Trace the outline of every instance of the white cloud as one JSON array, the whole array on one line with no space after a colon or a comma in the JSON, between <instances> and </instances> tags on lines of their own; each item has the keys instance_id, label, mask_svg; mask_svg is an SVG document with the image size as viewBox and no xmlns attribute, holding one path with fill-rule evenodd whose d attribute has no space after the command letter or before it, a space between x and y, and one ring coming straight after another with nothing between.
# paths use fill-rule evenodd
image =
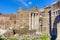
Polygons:
<instances>
[{"instance_id":1,"label":"white cloud","mask_svg":"<svg viewBox=\"0 0 60 40\"><path fill-rule=\"evenodd\" d=\"M26 4L25 0L18 0L18 2L21 2L24 6L29 7L27 3Z\"/></svg>"},{"instance_id":2,"label":"white cloud","mask_svg":"<svg viewBox=\"0 0 60 40\"><path fill-rule=\"evenodd\" d=\"M29 2L29 4L32 4L32 2Z\"/></svg>"}]
</instances>

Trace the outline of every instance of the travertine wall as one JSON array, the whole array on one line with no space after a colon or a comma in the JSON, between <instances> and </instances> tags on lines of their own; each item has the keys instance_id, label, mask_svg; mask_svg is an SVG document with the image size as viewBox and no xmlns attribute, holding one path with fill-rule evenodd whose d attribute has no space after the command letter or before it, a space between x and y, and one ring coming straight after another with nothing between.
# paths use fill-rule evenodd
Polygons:
<instances>
[{"instance_id":1,"label":"travertine wall","mask_svg":"<svg viewBox=\"0 0 60 40\"><path fill-rule=\"evenodd\" d=\"M57 15L58 15L58 10L60 10L60 5L59 6L60 2L58 2L51 5L51 7L47 6L43 10L40 10L36 7L35 8L29 9L28 10L23 10L21 7L17 13L16 15L16 20L15 21L17 22L14 24L16 27L26 27L29 28L29 30L37 30L40 31L41 33L43 33L43 34L49 34L49 32L50 30L49 30L49 21L50 19L49 19L49 13L48 13L51 10L51 19L53 20L51 22L52 22L52 25L51 25L53 29L53 23L54 23L54 21ZM42 21L40 22L40 21ZM0 18L1 19L1 18ZM58 25L57 26L58 26ZM59 28L59 27L58 27ZM58 29L59 30L59 29Z\"/></svg>"},{"instance_id":2,"label":"travertine wall","mask_svg":"<svg viewBox=\"0 0 60 40\"><path fill-rule=\"evenodd\" d=\"M34 26L36 26L36 25L34 25L34 23L33 22L36 20L36 21L39 22L39 26L37 25L38 27L36 27L36 29L38 29L39 30L40 29L40 31L42 31L42 33L44 33L44 34L49 34L49 31L51 31L49 30L50 29L50 26L49 25L50 25L50 22L49 22L50 19L49 19L49 13L48 12L51 10L51 23L52 25L51 25L51 29L53 29L53 23L54 23L54 21L58 14L59 15L58 11L59 12L60 9L60 5L59 4L60 4L60 2L57 2L51 5L51 7L47 6L44 8L44 11L43 10L37 11L38 13L39 18L37 17L35 20L33 20L34 18L32 18L32 21L33 21L31 24L31 25L33 25L33 28L35 28ZM40 26L41 22L39 22L39 19L42 19L42 26ZM40 17L42 15L42 17ZM59 29L57 28L59 30ZM34 17L34 16L33 16ZM38 19L37 18L38 18ZM38 20L38 21L37 21ZM33 24L32 23L33 23ZM31 27L32 27L32 26Z\"/></svg>"},{"instance_id":3,"label":"travertine wall","mask_svg":"<svg viewBox=\"0 0 60 40\"><path fill-rule=\"evenodd\" d=\"M28 22L29 24L29 13L28 15L29 11L26 11L22 9L18 9L21 10L17 13L16 18L18 20L16 20L19 25L19 27L23 27L21 26L25 27L28 27L29 26Z\"/></svg>"},{"instance_id":4,"label":"travertine wall","mask_svg":"<svg viewBox=\"0 0 60 40\"><path fill-rule=\"evenodd\" d=\"M59 16L60 18L59 14L60 16L60 1L59 1L57 2L51 6L52 8L51 7L52 19L52 29L55 28L57 28L57 40L60 40L60 33L59 35L60 32L60 28L59 30L60 26L59 23L60 25L60 21L58 17ZM57 26L55 27L53 26L54 22ZM57 21L57 19L58 19L58 20Z\"/></svg>"},{"instance_id":5,"label":"travertine wall","mask_svg":"<svg viewBox=\"0 0 60 40\"><path fill-rule=\"evenodd\" d=\"M14 25L15 23L15 19L16 21L15 15L5 14L1 14L0 17L0 28L5 29L9 29L10 28L13 22ZM13 28L14 26L15 25L12 26Z\"/></svg>"}]
</instances>

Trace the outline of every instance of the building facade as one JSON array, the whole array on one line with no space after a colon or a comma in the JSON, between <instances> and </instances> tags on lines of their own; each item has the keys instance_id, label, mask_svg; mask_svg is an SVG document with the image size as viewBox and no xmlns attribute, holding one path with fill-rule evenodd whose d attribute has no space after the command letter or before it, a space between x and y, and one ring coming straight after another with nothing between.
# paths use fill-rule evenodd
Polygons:
<instances>
[{"instance_id":1,"label":"building facade","mask_svg":"<svg viewBox=\"0 0 60 40\"><path fill-rule=\"evenodd\" d=\"M32 30L38 30L38 32L44 34L55 35L57 38L57 40L60 40L59 36L60 38L60 33L59 35L60 31L60 1L56 1L58 2L54 2L50 7L48 6L46 6L43 10L39 10L34 12L33 11L29 13L29 29Z\"/></svg>"},{"instance_id":2,"label":"building facade","mask_svg":"<svg viewBox=\"0 0 60 40\"><path fill-rule=\"evenodd\" d=\"M29 30L35 30L42 34L49 34L49 36L51 31L52 33L53 34L52 30L53 32L54 29L58 29L54 31L58 34L57 36L59 36L60 31L59 26L60 23L59 22L59 18L57 18L59 16L60 14L59 15L60 11L60 1L59 1L55 3L54 3L49 7L50 6L46 6L44 9L40 9L40 11L37 7L32 9L26 10L19 9L19 11L17 15L19 15L17 17L18 19L16 20L20 20L17 22L19 24L21 24L20 27L24 26L25 27L29 27ZM57 21L58 23L55 23L56 19L57 19ZM20 23L18 22L20 21ZM49 13L49 11L50 11L50 12ZM19 18L19 17L20 17L21 18ZM56 26L56 27L55 28L55 26ZM57 31L58 32L56 32L56 31Z\"/></svg>"},{"instance_id":3,"label":"building facade","mask_svg":"<svg viewBox=\"0 0 60 40\"><path fill-rule=\"evenodd\" d=\"M1 14L0 17L0 28L5 29L9 29L12 25L14 28L14 26L16 19L14 15L6 14Z\"/></svg>"},{"instance_id":4,"label":"building facade","mask_svg":"<svg viewBox=\"0 0 60 40\"><path fill-rule=\"evenodd\" d=\"M0 15L0 22L3 22L3 23L0 23L1 24L0 27L2 24L7 24L7 25L10 24L10 27L13 27L13 26L17 28L24 28L25 27L28 28L29 30L36 30L36 33L38 33L38 34L48 34L48 35L52 35L53 34L58 36L57 40L59 39L60 35L59 33L60 33L60 27L59 26L60 26L60 1L58 1L52 4L51 6L45 6L45 8L44 9L38 9L38 7L32 8L32 9L24 10L22 8L19 8L19 11L16 14L13 14L13 15L3 15L4 14ZM8 20L11 20L8 23ZM11 23L10 22L11 21ZM6 26L6 27L8 27ZM14 15L14 16L13 16ZM11 25L12 24L12 25Z\"/></svg>"}]
</instances>

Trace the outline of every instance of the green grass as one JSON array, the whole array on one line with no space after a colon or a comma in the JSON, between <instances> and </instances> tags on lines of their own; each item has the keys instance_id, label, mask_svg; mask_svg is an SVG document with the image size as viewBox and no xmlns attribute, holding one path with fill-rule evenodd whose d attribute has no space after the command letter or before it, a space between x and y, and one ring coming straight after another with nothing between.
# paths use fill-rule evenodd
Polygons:
<instances>
[{"instance_id":1,"label":"green grass","mask_svg":"<svg viewBox=\"0 0 60 40\"><path fill-rule=\"evenodd\" d=\"M20 37L26 40L39 40L36 38L31 38L25 35L20 35ZM15 37L7 37L7 39L6 38L2 38L0 35L0 40L17 40L19 39ZM50 37L47 35L40 35L40 38L38 39L45 40L49 40Z\"/></svg>"},{"instance_id":2,"label":"green grass","mask_svg":"<svg viewBox=\"0 0 60 40\"><path fill-rule=\"evenodd\" d=\"M8 40L19 40L17 38L13 37L9 37Z\"/></svg>"},{"instance_id":3,"label":"green grass","mask_svg":"<svg viewBox=\"0 0 60 40\"><path fill-rule=\"evenodd\" d=\"M49 40L50 37L48 35L44 35L40 37L41 39L42 40Z\"/></svg>"}]
</instances>

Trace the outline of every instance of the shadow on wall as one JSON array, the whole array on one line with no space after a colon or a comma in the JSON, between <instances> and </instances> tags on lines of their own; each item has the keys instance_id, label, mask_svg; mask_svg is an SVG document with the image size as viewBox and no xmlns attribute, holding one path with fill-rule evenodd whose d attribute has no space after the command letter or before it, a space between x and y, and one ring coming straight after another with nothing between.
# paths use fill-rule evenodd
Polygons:
<instances>
[{"instance_id":1,"label":"shadow on wall","mask_svg":"<svg viewBox=\"0 0 60 40\"><path fill-rule=\"evenodd\" d=\"M54 21L53 26L53 28L51 28L51 21L52 23L51 18L51 11L49 11L49 23L50 27L49 25L50 29L49 27L50 30L51 40L56 40L57 36L57 25L60 21L60 14L58 15L57 16Z\"/></svg>"}]
</instances>

